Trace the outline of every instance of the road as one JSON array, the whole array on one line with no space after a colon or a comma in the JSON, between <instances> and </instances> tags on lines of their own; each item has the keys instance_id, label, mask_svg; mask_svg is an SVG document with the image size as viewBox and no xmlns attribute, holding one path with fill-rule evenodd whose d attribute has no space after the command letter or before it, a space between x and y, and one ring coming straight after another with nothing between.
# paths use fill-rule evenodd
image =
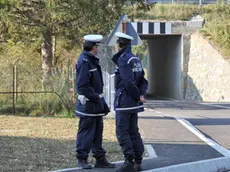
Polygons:
<instances>
[{"instance_id":1,"label":"road","mask_svg":"<svg viewBox=\"0 0 230 172\"><path fill-rule=\"evenodd\" d=\"M147 110L139 115L139 127L145 144L151 145L156 156L150 159L143 160L143 170L155 169L162 167L200 161L222 157L230 157L230 104L205 103L203 104L174 101L151 100L145 105ZM89 171L99 172L100 171L116 171L113 169L93 169ZM85 170L69 170L72 171L87 171ZM118 163L117 166L119 166L123 163Z\"/></svg>"}]
</instances>

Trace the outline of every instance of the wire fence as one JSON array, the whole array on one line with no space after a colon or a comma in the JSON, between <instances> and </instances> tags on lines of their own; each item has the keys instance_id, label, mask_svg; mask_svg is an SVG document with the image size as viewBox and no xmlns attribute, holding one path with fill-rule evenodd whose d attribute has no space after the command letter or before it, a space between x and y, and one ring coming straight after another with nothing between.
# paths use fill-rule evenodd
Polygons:
<instances>
[{"instance_id":1,"label":"wire fence","mask_svg":"<svg viewBox=\"0 0 230 172\"><path fill-rule=\"evenodd\" d=\"M52 87L48 90L44 90L42 86L42 70L40 66L31 68L27 66L17 65L9 67L9 66L2 67L0 74L0 113L4 114L9 113L15 113L27 115L35 115L33 116L42 115L53 115L59 112L64 112L68 115L74 110L75 104L75 99L76 95L74 89L74 69L70 65L65 69L60 69L56 68L53 73L51 83Z\"/></svg>"},{"instance_id":2,"label":"wire fence","mask_svg":"<svg viewBox=\"0 0 230 172\"><path fill-rule=\"evenodd\" d=\"M146 3L150 4L152 3L167 4L197 4L201 5L210 4L214 4L221 3L230 4L230 0L146 0Z\"/></svg>"}]
</instances>

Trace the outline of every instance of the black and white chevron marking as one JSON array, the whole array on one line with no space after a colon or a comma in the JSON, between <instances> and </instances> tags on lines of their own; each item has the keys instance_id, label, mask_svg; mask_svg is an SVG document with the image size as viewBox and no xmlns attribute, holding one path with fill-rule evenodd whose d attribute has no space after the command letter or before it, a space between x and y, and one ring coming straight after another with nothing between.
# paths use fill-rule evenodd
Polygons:
<instances>
[{"instance_id":1,"label":"black and white chevron marking","mask_svg":"<svg viewBox=\"0 0 230 172\"><path fill-rule=\"evenodd\" d=\"M138 34L171 34L172 32L172 24L167 22L132 22L131 24Z\"/></svg>"}]
</instances>

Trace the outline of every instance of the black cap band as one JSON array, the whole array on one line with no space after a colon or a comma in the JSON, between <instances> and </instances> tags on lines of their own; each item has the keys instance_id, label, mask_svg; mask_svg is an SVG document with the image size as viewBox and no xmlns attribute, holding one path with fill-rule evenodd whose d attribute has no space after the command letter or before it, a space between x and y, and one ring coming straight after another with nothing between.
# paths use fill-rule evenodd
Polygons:
<instances>
[{"instance_id":1,"label":"black cap band","mask_svg":"<svg viewBox=\"0 0 230 172\"><path fill-rule=\"evenodd\" d=\"M122 45L127 45L131 44L131 40L123 38L119 38L117 41L117 43L124 44Z\"/></svg>"}]
</instances>

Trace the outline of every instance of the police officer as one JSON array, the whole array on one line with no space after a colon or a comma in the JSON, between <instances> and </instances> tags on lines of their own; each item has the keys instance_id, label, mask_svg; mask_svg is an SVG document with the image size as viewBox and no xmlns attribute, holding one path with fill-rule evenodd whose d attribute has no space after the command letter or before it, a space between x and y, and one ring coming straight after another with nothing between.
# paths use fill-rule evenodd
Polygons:
<instances>
[{"instance_id":1,"label":"police officer","mask_svg":"<svg viewBox=\"0 0 230 172\"><path fill-rule=\"evenodd\" d=\"M85 35L84 38L83 51L81 55L80 55L76 64L76 86L78 97L75 114L79 117L79 125L76 144L76 148L77 166L83 169L91 169L92 167L87 161L90 150L92 150L93 156L96 160L95 166L93 167L100 168L115 168L115 165L108 162L105 157L106 151L102 148L103 120L103 116L109 113L109 109L104 99L103 94L103 81L101 68L99 64L99 60L96 56L98 52L98 47L100 42L104 37L100 35Z\"/></svg>"},{"instance_id":2,"label":"police officer","mask_svg":"<svg viewBox=\"0 0 230 172\"><path fill-rule=\"evenodd\" d=\"M117 66L115 73L115 89L116 89L114 106L116 113L116 133L118 141L122 149L125 159L124 165L115 171L120 172L130 172L141 171L142 156L144 151L143 143L139 132L138 123L138 117L137 113L145 110L143 105L146 101L145 97L148 84L147 80L144 77L144 73L140 59L133 54L131 50L131 42L133 39L132 37L126 34L120 32L114 33L118 38L117 42L118 48L118 53L113 56L112 60Z\"/></svg>"}]
</instances>

